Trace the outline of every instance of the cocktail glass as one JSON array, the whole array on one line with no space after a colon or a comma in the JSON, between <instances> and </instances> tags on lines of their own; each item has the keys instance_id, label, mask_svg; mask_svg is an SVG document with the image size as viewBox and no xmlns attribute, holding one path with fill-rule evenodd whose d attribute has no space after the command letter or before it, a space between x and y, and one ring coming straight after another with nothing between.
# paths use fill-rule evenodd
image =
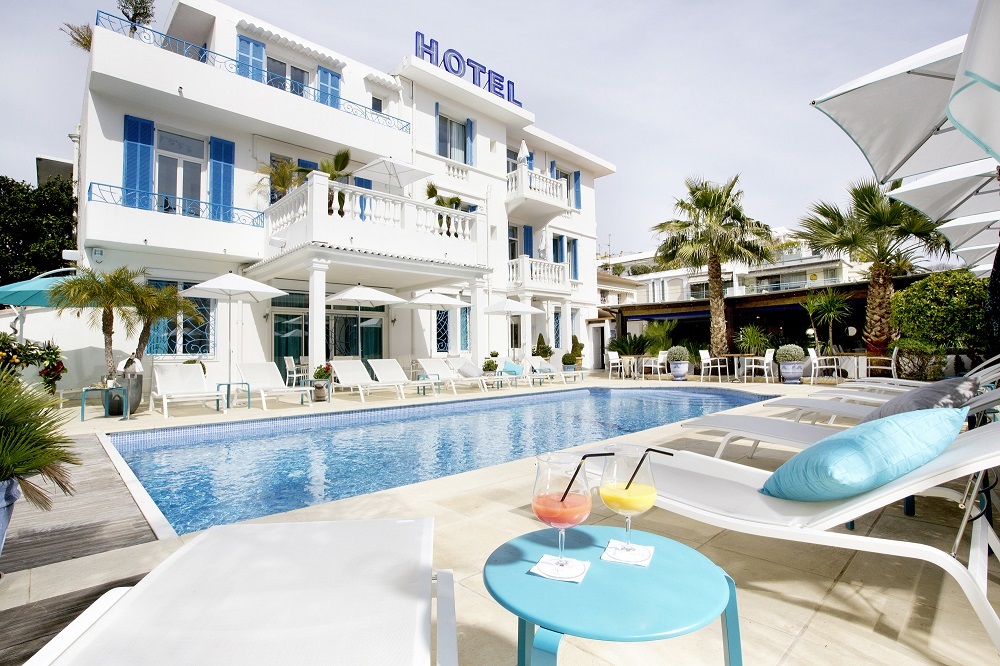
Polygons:
<instances>
[{"instance_id":1,"label":"cocktail glass","mask_svg":"<svg viewBox=\"0 0 1000 666\"><path fill-rule=\"evenodd\" d=\"M617 449L613 458L606 461L599 491L604 504L614 512L625 517L626 525L626 543L619 545L612 554L618 560L629 562L641 562L649 558L650 552L646 547L631 544L631 517L644 513L652 507L656 499L656 490L649 464L642 464L644 451L641 447Z\"/></svg>"},{"instance_id":2,"label":"cocktail glass","mask_svg":"<svg viewBox=\"0 0 1000 666\"><path fill-rule=\"evenodd\" d=\"M582 459L577 455L556 453L538 456L536 477L532 497L532 508L538 518L544 523L558 530L558 540L559 556L557 561L539 563L538 568L545 576L560 579L572 579L584 573L586 569L583 563L565 558L565 529L581 524L590 515L592 503L585 472L577 473Z\"/></svg>"}]
</instances>

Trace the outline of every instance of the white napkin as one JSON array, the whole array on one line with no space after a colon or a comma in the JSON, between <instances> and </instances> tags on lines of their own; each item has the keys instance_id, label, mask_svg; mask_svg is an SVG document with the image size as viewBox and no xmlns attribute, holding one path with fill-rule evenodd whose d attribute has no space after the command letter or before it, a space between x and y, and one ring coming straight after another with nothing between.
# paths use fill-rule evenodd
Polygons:
<instances>
[{"instance_id":1,"label":"white napkin","mask_svg":"<svg viewBox=\"0 0 1000 666\"><path fill-rule=\"evenodd\" d=\"M648 552L648 556L644 560L636 561L631 561L620 559L617 555L620 548L626 546L625 542L623 542L611 539L608 546L601 557L602 560L615 562L645 567L650 565L654 551L654 546L640 546ZM639 547L639 544L633 544L633 546Z\"/></svg>"},{"instance_id":2,"label":"white napkin","mask_svg":"<svg viewBox=\"0 0 1000 666\"><path fill-rule=\"evenodd\" d=\"M589 568L591 563L587 561L576 560L569 558L564 558L569 562L578 562L584 566L583 573L576 577L572 578L555 578L547 575L539 569L539 565L543 564L553 564L560 559L556 556L546 554L542 556L538 563L530 569L530 572L549 579L554 580L577 583L582 582Z\"/></svg>"}]
</instances>

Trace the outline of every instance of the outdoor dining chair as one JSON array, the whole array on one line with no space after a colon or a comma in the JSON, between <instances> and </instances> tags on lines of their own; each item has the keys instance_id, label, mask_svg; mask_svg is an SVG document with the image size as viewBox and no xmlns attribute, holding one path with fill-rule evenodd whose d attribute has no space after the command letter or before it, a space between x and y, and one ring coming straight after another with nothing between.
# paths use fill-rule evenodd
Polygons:
<instances>
[{"instance_id":1,"label":"outdoor dining chair","mask_svg":"<svg viewBox=\"0 0 1000 666\"><path fill-rule=\"evenodd\" d=\"M839 383L840 377L840 364L839 359L835 356L819 356L814 347L809 347L808 351L811 363L811 384L815 384L816 379L820 377L822 371L828 370L832 370L834 380Z\"/></svg>"},{"instance_id":2,"label":"outdoor dining chair","mask_svg":"<svg viewBox=\"0 0 1000 666\"><path fill-rule=\"evenodd\" d=\"M711 357L708 350L699 350L701 362L701 382L705 381L706 374L710 377L713 370L718 372L719 382L722 383L722 372L728 373L728 359L721 357Z\"/></svg>"},{"instance_id":3,"label":"outdoor dining chair","mask_svg":"<svg viewBox=\"0 0 1000 666\"><path fill-rule=\"evenodd\" d=\"M294 357L290 356L284 356L284 361L286 372L285 382L288 387L293 387L302 384L302 380L308 376L307 369L295 363Z\"/></svg>"},{"instance_id":4,"label":"outdoor dining chair","mask_svg":"<svg viewBox=\"0 0 1000 666\"><path fill-rule=\"evenodd\" d=\"M748 382L748 377L752 371L761 370L764 376L765 382L774 381L773 361L774 359L775 349L767 349L763 357L751 357L744 359L744 382Z\"/></svg>"}]
</instances>

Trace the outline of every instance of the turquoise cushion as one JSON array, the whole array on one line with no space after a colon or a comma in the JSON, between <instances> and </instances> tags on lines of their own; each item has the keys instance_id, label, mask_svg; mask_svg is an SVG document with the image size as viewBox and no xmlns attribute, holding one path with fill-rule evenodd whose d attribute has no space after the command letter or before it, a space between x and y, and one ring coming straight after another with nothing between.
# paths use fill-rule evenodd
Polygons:
<instances>
[{"instance_id":1,"label":"turquoise cushion","mask_svg":"<svg viewBox=\"0 0 1000 666\"><path fill-rule=\"evenodd\" d=\"M940 454L957 436L966 418L969 408L936 408L902 413L855 426L835 433L795 455L782 465L768 478L760 492L769 496L791 500L815 502L849 498L882 486L925 464Z\"/></svg>"},{"instance_id":2,"label":"turquoise cushion","mask_svg":"<svg viewBox=\"0 0 1000 666\"><path fill-rule=\"evenodd\" d=\"M523 367L512 362L508 360L505 363L502 369L503 374L518 375L522 375L524 371Z\"/></svg>"}]
</instances>

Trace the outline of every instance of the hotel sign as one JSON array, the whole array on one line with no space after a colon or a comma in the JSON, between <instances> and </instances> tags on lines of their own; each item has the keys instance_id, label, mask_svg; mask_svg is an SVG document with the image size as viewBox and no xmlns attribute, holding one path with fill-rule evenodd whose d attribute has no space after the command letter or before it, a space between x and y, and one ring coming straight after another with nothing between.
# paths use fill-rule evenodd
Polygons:
<instances>
[{"instance_id":1,"label":"hotel sign","mask_svg":"<svg viewBox=\"0 0 1000 666\"><path fill-rule=\"evenodd\" d=\"M454 49L448 49L440 54L438 41L433 39L426 39L423 33L417 31L415 37L415 52L416 56L444 69L451 74L463 78L470 74L473 85L484 89L511 103L521 107L521 102L516 99L514 81L506 80L504 76L472 59L464 57L461 53Z\"/></svg>"}]
</instances>

